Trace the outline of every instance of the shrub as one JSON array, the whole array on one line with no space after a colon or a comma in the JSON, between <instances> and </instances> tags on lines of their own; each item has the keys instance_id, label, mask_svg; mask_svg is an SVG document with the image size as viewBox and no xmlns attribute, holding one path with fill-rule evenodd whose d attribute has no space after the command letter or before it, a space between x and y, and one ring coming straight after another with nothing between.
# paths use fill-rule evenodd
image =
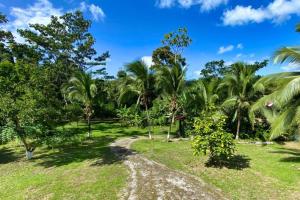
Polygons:
<instances>
[{"instance_id":1,"label":"shrub","mask_svg":"<svg viewBox=\"0 0 300 200\"><path fill-rule=\"evenodd\" d=\"M194 125L194 130L191 132L194 136L192 142L192 147L194 150L194 154L196 155L205 154L209 153L209 162L216 164L220 164L227 161L233 154L235 150L235 145L231 134L224 131L224 126L226 122L226 116L216 111L211 111L209 112L203 112L201 117L195 118Z\"/></svg>"},{"instance_id":2,"label":"shrub","mask_svg":"<svg viewBox=\"0 0 300 200\"><path fill-rule=\"evenodd\" d=\"M10 122L5 125L6 126L0 127L0 144L4 144L15 139L17 134L16 134L14 125L12 125L14 124Z\"/></svg>"}]
</instances>

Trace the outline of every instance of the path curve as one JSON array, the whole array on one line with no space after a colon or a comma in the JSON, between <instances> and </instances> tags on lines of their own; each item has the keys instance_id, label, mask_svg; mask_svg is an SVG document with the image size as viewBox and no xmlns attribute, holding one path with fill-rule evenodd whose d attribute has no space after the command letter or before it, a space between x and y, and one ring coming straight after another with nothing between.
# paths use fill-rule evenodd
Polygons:
<instances>
[{"instance_id":1,"label":"path curve","mask_svg":"<svg viewBox=\"0 0 300 200\"><path fill-rule=\"evenodd\" d=\"M141 138L134 137L136 138L124 138L116 141L110 145L112 150L120 159L124 160L125 165L130 169L130 175L127 186L120 196L120 199L129 200L166 200L164 199L173 200L196 200L200 199L209 200L219 200L226 199L221 193L221 192L213 188L197 177L171 169L157 162L150 160L139 154L134 153L130 148L131 143Z\"/></svg>"}]
</instances>

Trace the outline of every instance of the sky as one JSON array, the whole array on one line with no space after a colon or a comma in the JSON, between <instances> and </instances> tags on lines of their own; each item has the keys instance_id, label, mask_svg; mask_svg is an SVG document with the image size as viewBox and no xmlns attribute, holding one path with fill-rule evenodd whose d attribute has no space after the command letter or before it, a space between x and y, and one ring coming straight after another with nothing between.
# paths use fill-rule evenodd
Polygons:
<instances>
[{"instance_id":1,"label":"sky","mask_svg":"<svg viewBox=\"0 0 300 200\"><path fill-rule=\"evenodd\" d=\"M179 0L51 0L0 0L0 12L6 14L9 22L4 28L12 31L18 41L23 42L16 30L28 27L28 23L37 23L48 24L51 15L59 15L76 10L81 10L87 19L93 20L90 31L96 39L95 48L99 53L109 51L111 56L107 64L107 70L109 74L114 75L128 63L135 60L141 59L150 64L152 51L161 46L161 41L166 33L176 30L181 27L186 27L193 42L183 53L187 60L188 66L187 79L198 78L201 70L206 62L223 59L228 64L239 61L251 63L271 58L275 50L284 46L292 46L300 43L300 34L295 32L295 27L300 18L300 0ZM272 62L258 73L263 75L285 71L300 70L300 66L293 64L274 65Z\"/></svg>"}]
</instances>

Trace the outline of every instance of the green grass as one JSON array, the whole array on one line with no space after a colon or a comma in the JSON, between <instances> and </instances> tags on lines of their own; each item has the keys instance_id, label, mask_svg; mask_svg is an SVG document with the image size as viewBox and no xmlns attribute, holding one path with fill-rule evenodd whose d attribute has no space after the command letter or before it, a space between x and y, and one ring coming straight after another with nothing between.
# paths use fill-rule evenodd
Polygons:
<instances>
[{"instance_id":1,"label":"green grass","mask_svg":"<svg viewBox=\"0 0 300 200\"><path fill-rule=\"evenodd\" d=\"M189 141L183 141L173 142L169 143L157 140L153 142L146 140L142 140L133 144L133 148L137 151L142 153L150 158L166 165L171 168L187 172L200 177L207 182L221 189L229 197L233 199L300 199L300 148L290 148L280 145L257 146L253 145L246 145L238 144L235 161L231 166L220 168L206 167L205 163L208 158L205 156L195 157L192 153Z\"/></svg>"},{"instance_id":2,"label":"green grass","mask_svg":"<svg viewBox=\"0 0 300 200\"><path fill-rule=\"evenodd\" d=\"M93 125L93 140L88 140L84 139L87 128L83 123L78 126L74 123L61 128L70 130L73 129L82 133L76 141L72 141L53 149L49 149L44 146L37 148L34 153L34 159L29 161L24 158L24 149L20 146L19 142L15 142L5 145L0 145L0 199L102 199L117 199L118 194L126 184L126 180L128 173L125 166L112 154L108 146L112 142L118 138L123 137L137 135L147 135L146 129L121 127L118 123L97 123Z\"/></svg>"}]
</instances>

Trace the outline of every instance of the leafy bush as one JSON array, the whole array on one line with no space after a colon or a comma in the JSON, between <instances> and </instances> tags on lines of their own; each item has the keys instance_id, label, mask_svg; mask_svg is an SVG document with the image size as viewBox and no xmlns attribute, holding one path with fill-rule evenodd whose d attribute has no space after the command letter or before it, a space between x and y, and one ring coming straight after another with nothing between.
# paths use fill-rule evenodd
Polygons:
<instances>
[{"instance_id":1,"label":"leafy bush","mask_svg":"<svg viewBox=\"0 0 300 200\"><path fill-rule=\"evenodd\" d=\"M227 161L233 154L235 150L235 145L231 134L224 131L224 126L226 122L226 116L216 111L212 111L210 112L202 112L201 117L195 118L194 125L194 130L191 132L194 136L192 142L192 147L194 150L194 154L197 155L203 154L206 155L209 151L209 162L215 164L220 164Z\"/></svg>"},{"instance_id":2,"label":"leafy bush","mask_svg":"<svg viewBox=\"0 0 300 200\"><path fill-rule=\"evenodd\" d=\"M11 141L16 137L16 133L12 122L11 124L10 122L5 125L6 126L0 127L0 143L3 144L7 143L7 142Z\"/></svg>"}]
</instances>

